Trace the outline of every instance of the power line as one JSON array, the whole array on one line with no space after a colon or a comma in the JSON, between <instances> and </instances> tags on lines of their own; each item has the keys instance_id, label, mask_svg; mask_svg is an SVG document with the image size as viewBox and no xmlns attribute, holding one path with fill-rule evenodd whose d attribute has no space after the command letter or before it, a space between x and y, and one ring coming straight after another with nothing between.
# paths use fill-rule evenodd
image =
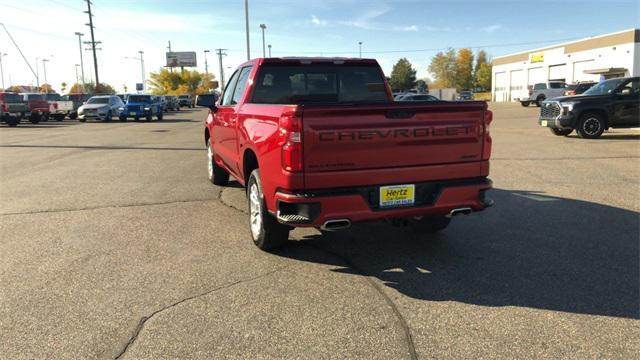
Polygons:
<instances>
[{"instance_id":1,"label":"power line","mask_svg":"<svg viewBox=\"0 0 640 360\"><path fill-rule=\"evenodd\" d=\"M5 23L0 23L0 24L4 29L10 39L18 51L29 68L33 74L36 78L37 82L39 82L39 78L38 76L31 66L22 52L20 48L15 41L4 24ZM37 67L37 63L36 61L36 65Z\"/></svg>"}]
</instances>

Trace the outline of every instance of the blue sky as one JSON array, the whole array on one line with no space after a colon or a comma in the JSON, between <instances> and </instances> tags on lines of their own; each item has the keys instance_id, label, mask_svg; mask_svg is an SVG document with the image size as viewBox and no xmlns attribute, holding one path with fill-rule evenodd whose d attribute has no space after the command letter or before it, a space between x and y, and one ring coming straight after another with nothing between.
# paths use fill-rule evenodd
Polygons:
<instances>
[{"instance_id":1,"label":"blue sky","mask_svg":"<svg viewBox=\"0 0 640 360\"><path fill-rule=\"evenodd\" d=\"M407 57L418 71L419 78L429 76L426 70L430 59L440 48L483 47L492 57L569 40L602 34L640 26L640 9L637 1L620 0L544 1L397 0L389 1L363 0L249 0L252 57L262 56L260 23L266 23L266 42L273 45L273 56L358 56L358 41L363 41L363 56L377 58L388 74L397 58ZM104 41L99 56L100 78L121 90L123 83L131 89L141 78L139 61L124 58L137 56L137 50L144 50L147 73L163 66L166 41L171 40L174 51L197 51L200 70L204 71L203 51L209 48L209 70L218 76L218 62L212 51L217 48L229 49L223 61L227 73L246 59L243 0L94 0L97 39ZM83 0L0 0L0 22L4 22L18 42L29 61L34 63L36 57L48 57L47 72L49 82L57 88L62 81L71 82L75 80L74 64L80 62L76 31L88 32ZM0 32L0 50L9 54L5 59L5 81L23 84L34 82L34 78L5 34ZM85 52L85 70L89 79L90 54ZM40 76L44 70L39 62Z\"/></svg>"}]
</instances>

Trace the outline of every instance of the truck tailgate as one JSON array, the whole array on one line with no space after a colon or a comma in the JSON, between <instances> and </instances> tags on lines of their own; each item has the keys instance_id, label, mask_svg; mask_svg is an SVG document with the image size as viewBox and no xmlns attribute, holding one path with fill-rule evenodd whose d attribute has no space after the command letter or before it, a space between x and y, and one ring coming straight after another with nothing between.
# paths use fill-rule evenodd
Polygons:
<instances>
[{"instance_id":1,"label":"truck tailgate","mask_svg":"<svg viewBox=\"0 0 640 360\"><path fill-rule=\"evenodd\" d=\"M424 174L424 168L432 165L435 171L445 165L463 165L456 168L468 170L451 173L452 178L481 176L481 166L463 166L481 162L483 147L484 117L487 106L484 102L436 102L416 104L397 103L373 105L304 106L302 118L303 130L303 148L305 188L322 188L332 186L326 180L330 172L340 176L356 176L347 182L362 185L381 183L377 176L390 171L395 172L394 182L415 181L416 176L409 176L412 167Z\"/></svg>"}]
</instances>

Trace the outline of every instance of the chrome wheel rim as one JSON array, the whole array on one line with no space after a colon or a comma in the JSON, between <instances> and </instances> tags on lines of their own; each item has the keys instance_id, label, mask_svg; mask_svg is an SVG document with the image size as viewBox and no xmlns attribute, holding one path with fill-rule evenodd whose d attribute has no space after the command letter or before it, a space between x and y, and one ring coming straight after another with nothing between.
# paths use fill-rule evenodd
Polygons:
<instances>
[{"instance_id":1,"label":"chrome wheel rim","mask_svg":"<svg viewBox=\"0 0 640 360\"><path fill-rule=\"evenodd\" d=\"M590 117L584 122L583 127L584 132L589 135L593 135L597 134L600 129L600 123L598 119L594 117Z\"/></svg>"},{"instance_id":2,"label":"chrome wheel rim","mask_svg":"<svg viewBox=\"0 0 640 360\"><path fill-rule=\"evenodd\" d=\"M259 235L262 223L262 216L260 203L260 199L257 186L254 182L250 188L249 196L250 218L252 235L254 239L257 239Z\"/></svg>"},{"instance_id":3,"label":"chrome wheel rim","mask_svg":"<svg viewBox=\"0 0 640 360\"><path fill-rule=\"evenodd\" d=\"M208 175L209 179L212 179L213 177L213 154L211 149L210 142L207 147L207 151L208 167Z\"/></svg>"}]
</instances>

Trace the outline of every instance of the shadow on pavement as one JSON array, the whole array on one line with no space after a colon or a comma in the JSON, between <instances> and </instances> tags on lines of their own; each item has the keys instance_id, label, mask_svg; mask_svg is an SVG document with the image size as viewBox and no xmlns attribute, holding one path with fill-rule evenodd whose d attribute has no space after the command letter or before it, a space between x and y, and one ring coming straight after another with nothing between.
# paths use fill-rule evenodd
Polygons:
<instances>
[{"instance_id":1,"label":"shadow on pavement","mask_svg":"<svg viewBox=\"0 0 640 360\"><path fill-rule=\"evenodd\" d=\"M497 190L490 192L497 205L484 212L454 219L448 229L438 235L419 235L407 228L396 228L384 223L358 225L346 231L304 237L300 242L293 242L276 255L304 261L327 263L343 267L335 271L376 277L386 285L411 298L433 301L454 301L483 306L516 306L574 313L639 318L639 213L589 202L552 197L539 193ZM321 256L315 251L308 251L309 246L322 249L339 256ZM344 260L352 266L346 268Z\"/></svg>"}]
</instances>

